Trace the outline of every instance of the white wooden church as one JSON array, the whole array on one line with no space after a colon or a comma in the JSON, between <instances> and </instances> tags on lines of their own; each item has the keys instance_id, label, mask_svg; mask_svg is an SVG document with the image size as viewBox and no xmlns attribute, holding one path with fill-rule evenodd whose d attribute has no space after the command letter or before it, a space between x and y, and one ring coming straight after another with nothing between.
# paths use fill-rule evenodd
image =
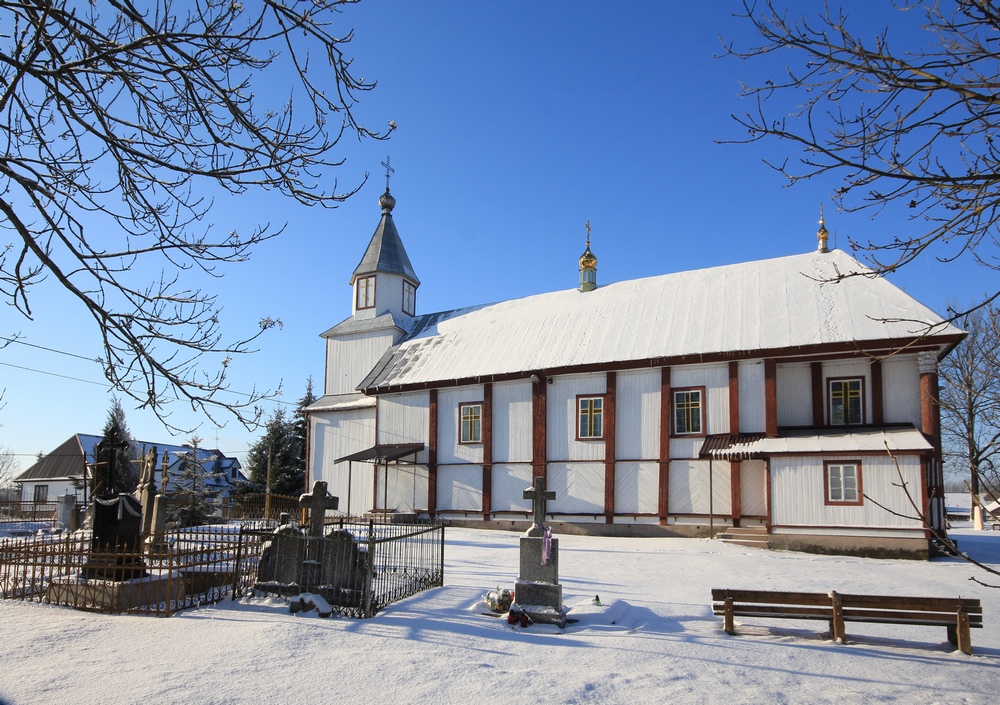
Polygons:
<instances>
[{"instance_id":1,"label":"white wooden church","mask_svg":"<svg viewBox=\"0 0 1000 705\"><path fill-rule=\"evenodd\" d=\"M590 243L579 260L580 288L426 315L417 309L419 281L392 219L395 200L388 190L380 197L381 219L351 279L352 315L323 333L326 347L325 395L309 408L308 484L324 479L346 514L386 511L485 526L524 528L533 508L521 493L540 475L556 494L545 511L558 530L639 535L713 536L725 531L756 532L771 548L927 557L932 538L913 505L937 528L944 529L936 364L964 337L962 332L880 276L858 276L831 282L839 274L869 272L846 252L828 249L822 219L816 252L601 285Z\"/></svg>"}]
</instances>

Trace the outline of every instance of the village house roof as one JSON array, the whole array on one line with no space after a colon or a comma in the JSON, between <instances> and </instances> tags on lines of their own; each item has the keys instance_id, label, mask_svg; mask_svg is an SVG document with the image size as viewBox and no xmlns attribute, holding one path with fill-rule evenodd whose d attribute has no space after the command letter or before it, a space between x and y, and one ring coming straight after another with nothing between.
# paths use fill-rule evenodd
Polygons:
<instances>
[{"instance_id":1,"label":"village house roof","mask_svg":"<svg viewBox=\"0 0 1000 705\"><path fill-rule=\"evenodd\" d=\"M573 289L417 317L409 335L388 351L357 388L369 393L517 377L531 371L568 373L606 366L689 364L704 360L764 357L774 355L884 351L913 340L942 354L962 339L962 331L882 277L877 276L843 251L832 250L676 273L609 284L585 293ZM844 274L859 274L836 282L831 279Z\"/></svg>"}]
</instances>

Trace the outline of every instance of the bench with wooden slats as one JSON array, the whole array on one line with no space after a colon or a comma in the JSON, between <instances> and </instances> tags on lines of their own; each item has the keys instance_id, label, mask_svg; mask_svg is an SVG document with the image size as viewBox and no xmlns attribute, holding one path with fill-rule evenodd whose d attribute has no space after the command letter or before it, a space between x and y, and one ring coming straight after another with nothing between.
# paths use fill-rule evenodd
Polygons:
<instances>
[{"instance_id":1,"label":"bench with wooden slats","mask_svg":"<svg viewBox=\"0 0 1000 705\"><path fill-rule=\"evenodd\" d=\"M712 589L713 613L724 616L724 628L727 633L735 634L734 620L735 616L789 619L823 620L829 622L832 639L845 642L844 622L859 622L937 626L946 626L949 641L967 654L972 654L970 628L982 628L982 609L979 599L856 595L841 594L834 591L827 593L815 593L745 590Z\"/></svg>"}]
</instances>

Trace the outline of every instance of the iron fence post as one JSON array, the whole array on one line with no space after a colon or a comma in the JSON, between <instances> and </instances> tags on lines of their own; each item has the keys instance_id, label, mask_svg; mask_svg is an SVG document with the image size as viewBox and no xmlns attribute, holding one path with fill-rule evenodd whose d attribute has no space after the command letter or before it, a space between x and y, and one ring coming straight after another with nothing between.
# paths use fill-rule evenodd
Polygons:
<instances>
[{"instance_id":1,"label":"iron fence post","mask_svg":"<svg viewBox=\"0 0 1000 705\"><path fill-rule=\"evenodd\" d=\"M375 540L374 519L369 519L368 556L365 581L363 602L364 616L367 617L371 616L371 607L373 587L375 554Z\"/></svg>"}]
</instances>

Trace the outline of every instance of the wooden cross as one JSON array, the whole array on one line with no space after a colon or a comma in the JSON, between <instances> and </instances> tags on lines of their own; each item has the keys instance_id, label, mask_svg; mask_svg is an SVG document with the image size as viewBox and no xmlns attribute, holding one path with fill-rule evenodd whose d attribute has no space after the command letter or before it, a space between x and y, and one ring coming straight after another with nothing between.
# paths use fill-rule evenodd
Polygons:
<instances>
[{"instance_id":1,"label":"wooden cross","mask_svg":"<svg viewBox=\"0 0 1000 705\"><path fill-rule=\"evenodd\" d=\"M309 535L319 537L323 536L323 531L326 509L336 510L339 505L339 498L328 494L327 483L323 481L315 481L313 487L312 492L303 494L299 497L299 506L309 509Z\"/></svg>"},{"instance_id":2,"label":"wooden cross","mask_svg":"<svg viewBox=\"0 0 1000 705\"><path fill-rule=\"evenodd\" d=\"M545 478L540 476L535 478L534 482L534 486L523 491L523 498L532 500L534 507L534 525L540 527L544 524L545 510L545 504L546 500L554 500L556 497L555 491L545 491Z\"/></svg>"},{"instance_id":3,"label":"wooden cross","mask_svg":"<svg viewBox=\"0 0 1000 705\"><path fill-rule=\"evenodd\" d=\"M390 158L388 155L386 160L380 164L386 168L386 190L389 191L389 186L390 174L395 172L390 166Z\"/></svg>"}]
</instances>

